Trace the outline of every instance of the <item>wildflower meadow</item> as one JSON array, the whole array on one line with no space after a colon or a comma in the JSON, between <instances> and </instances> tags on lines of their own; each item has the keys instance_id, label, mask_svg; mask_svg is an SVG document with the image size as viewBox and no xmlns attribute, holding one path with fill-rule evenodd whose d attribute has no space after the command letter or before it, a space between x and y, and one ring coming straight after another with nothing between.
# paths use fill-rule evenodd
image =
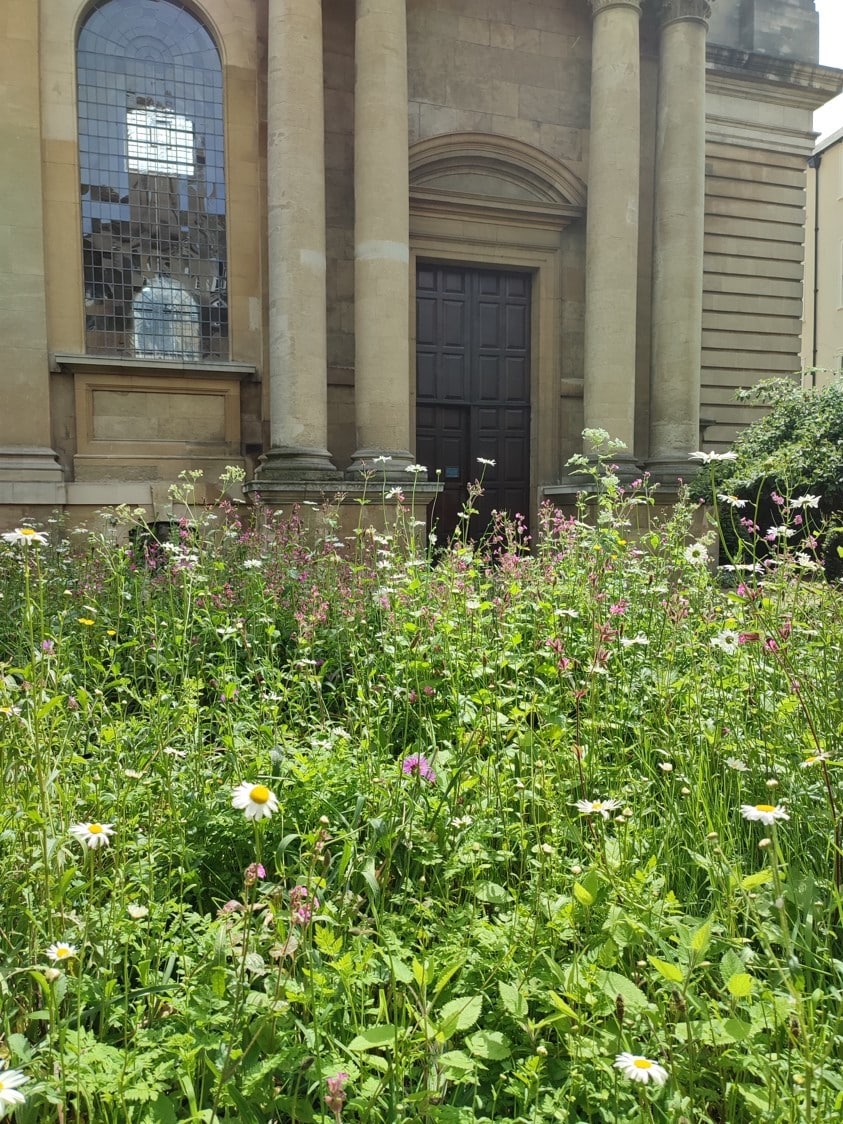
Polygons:
<instances>
[{"instance_id":1,"label":"wildflower meadow","mask_svg":"<svg viewBox=\"0 0 843 1124\"><path fill-rule=\"evenodd\" d=\"M654 1121L675 1124L843 1120L843 853L841 849L843 628L840 584L826 581L818 562L822 530L811 494L781 497L776 526L745 534L718 570L698 506L686 498L657 518L647 479L625 488L603 467L571 516L544 506L531 540L501 517L481 543L423 544L401 494L383 502L383 530L362 512L357 532L342 536L332 508L278 511L223 502L214 511L190 509L165 537L127 510L106 534L64 530L58 523L18 528L0 540L0 1116L25 1124L299 1124L455 1124Z\"/></svg>"}]
</instances>

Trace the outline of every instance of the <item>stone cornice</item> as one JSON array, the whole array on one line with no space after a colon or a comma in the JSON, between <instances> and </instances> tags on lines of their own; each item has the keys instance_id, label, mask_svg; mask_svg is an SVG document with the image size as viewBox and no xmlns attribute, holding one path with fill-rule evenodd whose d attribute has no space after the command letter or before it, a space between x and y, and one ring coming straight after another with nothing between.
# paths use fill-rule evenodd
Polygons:
<instances>
[{"instance_id":1,"label":"stone cornice","mask_svg":"<svg viewBox=\"0 0 843 1124\"><path fill-rule=\"evenodd\" d=\"M632 9L639 17L641 13L641 0L589 0L592 9L592 13L595 18L603 12L612 8L625 8Z\"/></svg>"},{"instance_id":2,"label":"stone cornice","mask_svg":"<svg viewBox=\"0 0 843 1124\"><path fill-rule=\"evenodd\" d=\"M843 87L843 71L834 68L743 51L709 42L707 49L707 89L712 90L740 93L744 96L748 83L753 85L753 97L758 100L778 102L814 110L839 93Z\"/></svg>"},{"instance_id":3,"label":"stone cornice","mask_svg":"<svg viewBox=\"0 0 843 1124\"><path fill-rule=\"evenodd\" d=\"M697 22L707 26L711 13L711 5L709 0L661 0L659 8L660 21L663 27L671 23L684 21L691 22Z\"/></svg>"}]
</instances>

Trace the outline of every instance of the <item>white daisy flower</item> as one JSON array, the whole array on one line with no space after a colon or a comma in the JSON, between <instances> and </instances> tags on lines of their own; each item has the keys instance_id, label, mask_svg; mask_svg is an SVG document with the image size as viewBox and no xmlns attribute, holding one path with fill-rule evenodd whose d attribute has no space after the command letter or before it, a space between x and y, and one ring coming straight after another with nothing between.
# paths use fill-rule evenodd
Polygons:
<instances>
[{"instance_id":1,"label":"white daisy flower","mask_svg":"<svg viewBox=\"0 0 843 1124\"><path fill-rule=\"evenodd\" d=\"M826 752L821 752L808 757L801 762L801 768L807 768L822 763L830 759L830 755Z\"/></svg>"},{"instance_id":2,"label":"white daisy flower","mask_svg":"<svg viewBox=\"0 0 843 1124\"><path fill-rule=\"evenodd\" d=\"M427 474L428 470L426 467L419 464L411 464L406 466L405 472L417 475L422 474Z\"/></svg>"},{"instance_id":3,"label":"white daisy flower","mask_svg":"<svg viewBox=\"0 0 843 1124\"><path fill-rule=\"evenodd\" d=\"M232 807L238 810L242 810L247 819L259 820L265 817L269 817L278 810L278 799L265 785L244 781L232 791Z\"/></svg>"},{"instance_id":4,"label":"white daisy flower","mask_svg":"<svg viewBox=\"0 0 843 1124\"><path fill-rule=\"evenodd\" d=\"M760 804L750 805L744 804L740 809L742 815L747 821L759 822L769 827L780 820L789 820L789 816L784 808L779 805Z\"/></svg>"},{"instance_id":5,"label":"white daisy flower","mask_svg":"<svg viewBox=\"0 0 843 1124\"><path fill-rule=\"evenodd\" d=\"M710 643L712 647L718 648L725 653L731 655L735 654L738 650L739 646L739 633L731 629L725 629L711 638Z\"/></svg>"},{"instance_id":6,"label":"white daisy flower","mask_svg":"<svg viewBox=\"0 0 843 1124\"><path fill-rule=\"evenodd\" d=\"M737 454L731 450L723 453L696 451L689 454L689 459L698 460L705 464L717 461L731 461L737 459Z\"/></svg>"},{"instance_id":7,"label":"white daisy flower","mask_svg":"<svg viewBox=\"0 0 843 1124\"><path fill-rule=\"evenodd\" d=\"M621 806L621 802L615 799L610 799L602 801L598 800L592 801L583 799L577 801L575 805L580 813L584 815L600 814L605 820L609 818L611 813Z\"/></svg>"},{"instance_id":8,"label":"white daisy flower","mask_svg":"<svg viewBox=\"0 0 843 1124\"><path fill-rule=\"evenodd\" d=\"M725 494L717 493L717 499L723 503L735 509L740 509L746 506L747 501L732 494Z\"/></svg>"},{"instance_id":9,"label":"white daisy flower","mask_svg":"<svg viewBox=\"0 0 843 1124\"><path fill-rule=\"evenodd\" d=\"M656 1062L645 1057L625 1052L617 1055L613 1066L617 1069L629 1080L646 1084L651 1082L655 1085L660 1086L664 1085L668 1077L667 1070Z\"/></svg>"},{"instance_id":10,"label":"white daisy flower","mask_svg":"<svg viewBox=\"0 0 843 1124\"><path fill-rule=\"evenodd\" d=\"M725 757L725 763L727 767L735 771L742 772L749 772L749 767L745 762L733 756Z\"/></svg>"},{"instance_id":11,"label":"white daisy flower","mask_svg":"<svg viewBox=\"0 0 843 1124\"><path fill-rule=\"evenodd\" d=\"M3 533L2 537L7 543L15 544L32 545L30 544L47 545L48 541L46 536L30 527L24 527L22 528L17 528L12 532Z\"/></svg>"},{"instance_id":12,"label":"white daisy flower","mask_svg":"<svg viewBox=\"0 0 843 1124\"><path fill-rule=\"evenodd\" d=\"M242 564L244 569L260 569L263 565L263 560L256 558L250 558L244 560Z\"/></svg>"},{"instance_id":13,"label":"white daisy flower","mask_svg":"<svg viewBox=\"0 0 843 1124\"><path fill-rule=\"evenodd\" d=\"M709 557L707 548L701 542L695 542L685 548L684 555L686 561L693 565L703 565L707 563Z\"/></svg>"},{"instance_id":14,"label":"white daisy flower","mask_svg":"<svg viewBox=\"0 0 843 1124\"><path fill-rule=\"evenodd\" d=\"M495 467L496 463L495 459L489 459L481 457L477 457L477 462L482 465L488 467Z\"/></svg>"},{"instance_id":15,"label":"white daisy flower","mask_svg":"<svg viewBox=\"0 0 843 1124\"><path fill-rule=\"evenodd\" d=\"M5 1114L7 1110L17 1105L25 1103L25 1095L20 1092L20 1088L29 1078L17 1070L0 1068L0 1114Z\"/></svg>"},{"instance_id":16,"label":"white daisy flower","mask_svg":"<svg viewBox=\"0 0 843 1124\"><path fill-rule=\"evenodd\" d=\"M109 846L110 841L109 836L115 832L112 824L103 824L96 822L85 822L71 825L68 832L90 849L96 849Z\"/></svg>"},{"instance_id":17,"label":"white daisy flower","mask_svg":"<svg viewBox=\"0 0 843 1124\"><path fill-rule=\"evenodd\" d=\"M821 500L821 496L813 494L804 494L790 500L790 507L817 508Z\"/></svg>"},{"instance_id":18,"label":"white daisy flower","mask_svg":"<svg viewBox=\"0 0 843 1124\"><path fill-rule=\"evenodd\" d=\"M46 950L46 954L49 959L55 963L61 962L75 957L78 952L77 947L64 942L56 942Z\"/></svg>"}]
</instances>

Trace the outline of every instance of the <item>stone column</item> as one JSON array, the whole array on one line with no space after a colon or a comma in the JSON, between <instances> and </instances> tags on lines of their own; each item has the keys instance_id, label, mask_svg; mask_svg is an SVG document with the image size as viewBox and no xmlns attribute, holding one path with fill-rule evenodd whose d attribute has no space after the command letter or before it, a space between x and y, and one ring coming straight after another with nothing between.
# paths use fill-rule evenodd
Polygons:
<instances>
[{"instance_id":1,"label":"stone column","mask_svg":"<svg viewBox=\"0 0 843 1124\"><path fill-rule=\"evenodd\" d=\"M699 447L700 380L705 188L705 43L710 6L707 0L661 0L662 25L659 70L655 195L650 424L650 470L666 482L689 473L688 454Z\"/></svg>"},{"instance_id":2,"label":"stone column","mask_svg":"<svg viewBox=\"0 0 843 1124\"><path fill-rule=\"evenodd\" d=\"M633 459L635 407L639 179L640 159L640 65L639 42L640 0L590 0L593 11L590 154L589 159L586 251L586 304L584 374L584 419L586 427L607 429L611 437L624 440L629 454L615 458L620 465Z\"/></svg>"},{"instance_id":3,"label":"stone column","mask_svg":"<svg viewBox=\"0 0 843 1124\"><path fill-rule=\"evenodd\" d=\"M3 361L0 379L2 406L0 413L0 503L23 506L64 503L65 495L63 474L52 446L43 228L42 145L40 116L39 3L35 0L6 0L0 44L0 150L3 154L0 172L0 262L0 335L3 341ZM69 265L81 272L81 261Z\"/></svg>"},{"instance_id":4,"label":"stone column","mask_svg":"<svg viewBox=\"0 0 843 1124\"><path fill-rule=\"evenodd\" d=\"M409 202L407 57L405 0L357 0L356 25L355 137L355 377L356 445L352 470L369 467L377 456L392 458L384 467L388 476L400 473L411 462L409 362Z\"/></svg>"},{"instance_id":5,"label":"stone column","mask_svg":"<svg viewBox=\"0 0 843 1124\"><path fill-rule=\"evenodd\" d=\"M323 53L321 0L268 0L268 109L267 156L270 448L256 474L258 491L273 481L329 479L337 474L327 450L326 222L325 205Z\"/></svg>"}]
</instances>

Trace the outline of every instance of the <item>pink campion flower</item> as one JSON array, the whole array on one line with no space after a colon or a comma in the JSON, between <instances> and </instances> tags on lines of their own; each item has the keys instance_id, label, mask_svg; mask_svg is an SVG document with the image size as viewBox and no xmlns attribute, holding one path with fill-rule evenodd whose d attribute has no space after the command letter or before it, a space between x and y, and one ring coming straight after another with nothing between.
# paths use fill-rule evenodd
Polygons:
<instances>
[{"instance_id":1,"label":"pink campion flower","mask_svg":"<svg viewBox=\"0 0 843 1124\"><path fill-rule=\"evenodd\" d=\"M775 638L769 637L765 639L764 646L765 650L772 652L777 652L779 649L779 645Z\"/></svg>"},{"instance_id":2,"label":"pink campion flower","mask_svg":"<svg viewBox=\"0 0 843 1124\"><path fill-rule=\"evenodd\" d=\"M623 598L616 603L610 606L609 611L610 615L623 615L628 607L629 603L627 599Z\"/></svg>"},{"instance_id":3,"label":"pink campion flower","mask_svg":"<svg viewBox=\"0 0 843 1124\"><path fill-rule=\"evenodd\" d=\"M759 641L761 636L756 632L743 632L739 634L738 641L739 644L743 645Z\"/></svg>"},{"instance_id":4,"label":"pink campion flower","mask_svg":"<svg viewBox=\"0 0 843 1124\"><path fill-rule=\"evenodd\" d=\"M783 506L785 502L784 498L774 490L771 494L771 498L774 503L779 506Z\"/></svg>"},{"instance_id":5,"label":"pink campion flower","mask_svg":"<svg viewBox=\"0 0 843 1124\"><path fill-rule=\"evenodd\" d=\"M311 897L308 888L302 885L297 885L290 892L290 901L292 913L292 917L294 924L302 926L309 924L312 919L313 912L319 908L320 904L319 900L315 895Z\"/></svg>"},{"instance_id":6,"label":"pink campion flower","mask_svg":"<svg viewBox=\"0 0 843 1124\"><path fill-rule=\"evenodd\" d=\"M244 870L244 882L247 887L254 886L258 880L263 880L266 876L266 871L263 865L257 862L253 862Z\"/></svg>"},{"instance_id":7,"label":"pink campion flower","mask_svg":"<svg viewBox=\"0 0 843 1124\"><path fill-rule=\"evenodd\" d=\"M326 1106L335 1115L335 1120L339 1121L341 1111L346 1099L344 1088L349 1079L349 1074L344 1071L326 1079L327 1091L324 1098Z\"/></svg>"},{"instance_id":8,"label":"pink campion flower","mask_svg":"<svg viewBox=\"0 0 843 1124\"><path fill-rule=\"evenodd\" d=\"M416 776L421 779L430 783L435 783L436 779L436 775L428 760L424 754L417 753L413 753L404 758L402 762L402 771L405 776Z\"/></svg>"}]
</instances>

